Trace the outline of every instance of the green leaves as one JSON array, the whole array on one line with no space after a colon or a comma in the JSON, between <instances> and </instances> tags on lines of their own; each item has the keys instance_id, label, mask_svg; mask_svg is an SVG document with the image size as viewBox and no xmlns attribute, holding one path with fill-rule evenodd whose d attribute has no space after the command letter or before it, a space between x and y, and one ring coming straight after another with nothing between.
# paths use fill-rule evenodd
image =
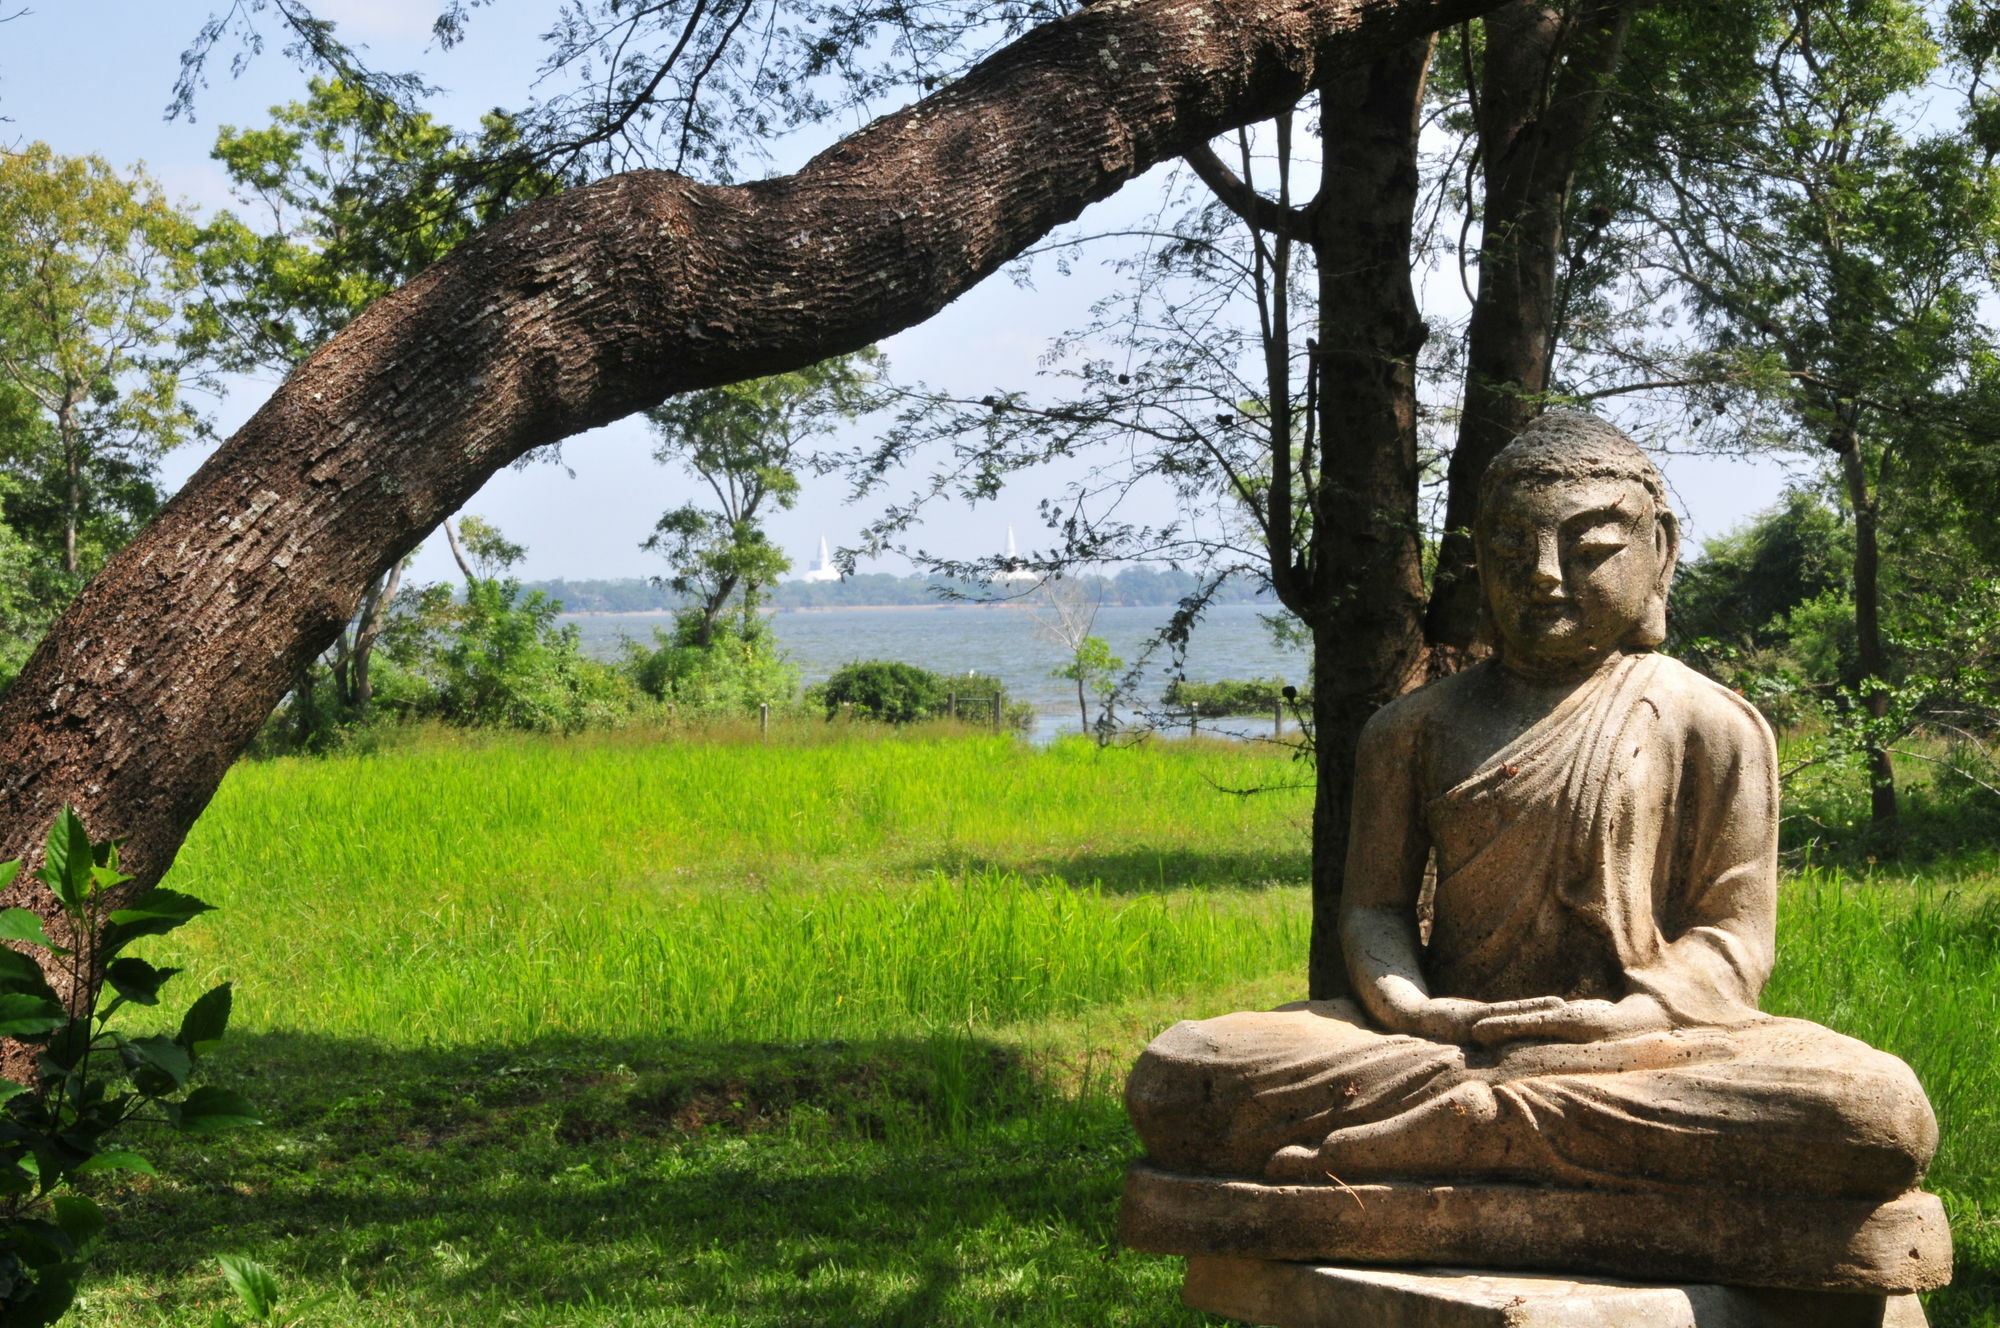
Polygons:
<instances>
[{"instance_id":1,"label":"green leaves","mask_svg":"<svg viewBox=\"0 0 2000 1328\"><path fill-rule=\"evenodd\" d=\"M126 1005L158 1007L162 988L179 970L118 953L136 938L167 933L211 908L187 893L155 888L117 910L112 892L133 878L121 871L116 843L92 841L79 815L65 807L50 830L38 878L64 910L71 934L93 940L110 998L91 982L91 970L71 951L52 944L37 913L22 908L0 909L0 1035L40 1043L32 1084L0 1080L0 1323L54 1324L73 1304L87 1253L104 1229L104 1216L93 1202L69 1188L76 1176L117 1171L150 1174L155 1170L145 1156L109 1142L115 1132L146 1111L183 1131L208 1132L258 1123L254 1108L235 1092L207 1085L185 1092L195 1063L224 1037L231 1011L232 987L224 982L197 999L183 1015L176 1032L130 1037L105 1026ZM49 963L80 1009L58 1001L42 966ZM243 1275L274 1304L274 1284L248 1264ZM0 864L0 885L13 878L20 864ZM25 954L5 942L39 951Z\"/></svg>"},{"instance_id":2,"label":"green leaves","mask_svg":"<svg viewBox=\"0 0 2000 1328\"><path fill-rule=\"evenodd\" d=\"M181 1103L167 1102L161 1104L171 1122L183 1131L203 1133L257 1125L262 1123L253 1106L240 1095L230 1090L212 1086L204 1086L193 1090Z\"/></svg>"},{"instance_id":3,"label":"green leaves","mask_svg":"<svg viewBox=\"0 0 2000 1328\"><path fill-rule=\"evenodd\" d=\"M107 951L114 953L138 937L168 933L204 912L212 911L212 906L192 896L156 887L126 908L113 911L103 934L103 945Z\"/></svg>"},{"instance_id":4,"label":"green leaves","mask_svg":"<svg viewBox=\"0 0 2000 1328\"><path fill-rule=\"evenodd\" d=\"M83 910L85 896L92 883L91 869L94 865L91 842L80 817L66 805L59 813L47 839L44 861L38 875L72 916L79 916Z\"/></svg>"},{"instance_id":5,"label":"green leaves","mask_svg":"<svg viewBox=\"0 0 2000 1328\"><path fill-rule=\"evenodd\" d=\"M262 1264L243 1256L223 1255L217 1259L226 1280L253 1319L268 1320L275 1318L279 1299L279 1288L274 1275Z\"/></svg>"},{"instance_id":6,"label":"green leaves","mask_svg":"<svg viewBox=\"0 0 2000 1328\"><path fill-rule=\"evenodd\" d=\"M184 1016L176 1041L196 1057L202 1056L219 1043L226 1030L233 1003L232 984L223 983L197 999Z\"/></svg>"},{"instance_id":7,"label":"green leaves","mask_svg":"<svg viewBox=\"0 0 2000 1328\"><path fill-rule=\"evenodd\" d=\"M24 908L14 907L0 911L0 941L13 941L33 944L58 955L68 955L68 951L59 949L46 935L42 918ZM19 870L18 860L6 865L14 870L8 873L9 877Z\"/></svg>"},{"instance_id":8,"label":"green leaves","mask_svg":"<svg viewBox=\"0 0 2000 1328\"><path fill-rule=\"evenodd\" d=\"M161 1034L137 1039L118 1038L116 1042L120 1057L131 1075L134 1086L145 1096L161 1098L184 1087L192 1067L192 1055L175 1040Z\"/></svg>"},{"instance_id":9,"label":"green leaves","mask_svg":"<svg viewBox=\"0 0 2000 1328\"><path fill-rule=\"evenodd\" d=\"M123 1001L146 1006L158 1005L158 989L170 978L182 970L175 968L158 968L143 960L132 957L123 957L112 961L107 967L106 979Z\"/></svg>"},{"instance_id":10,"label":"green leaves","mask_svg":"<svg viewBox=\"0 0 2000 1328\"><path fill-rule=\"evenodd\" d=\"M52 1032L68 1021L67 1013L53 999L22 992L0 993L0 1037L34 1037Z\"/></svg>"}]
</instances>

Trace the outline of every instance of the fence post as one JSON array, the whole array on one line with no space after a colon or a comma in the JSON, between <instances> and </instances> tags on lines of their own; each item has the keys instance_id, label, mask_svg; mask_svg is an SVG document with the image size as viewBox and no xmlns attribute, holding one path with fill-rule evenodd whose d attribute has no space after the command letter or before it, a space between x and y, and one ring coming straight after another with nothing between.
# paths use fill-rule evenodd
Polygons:
<instances>
[{"instance_id":1,"label":"fence post","mask_svg":"<svg viewBox=\"0 0 2000 1328\"><path fill-rule=\"evenodd\" d=\"M997 735L1002 731L1002 696L996 689L991 701L991 719L993 732Z\"/></svg>"},{"instance_id":2,"label":"fence post","mask_svg":"<svg viewBox=\"0 0 2000 1328\"><path fill-rule=\"evenodd\" d=\"M1274 736L1282 737L1284 732L1284 709L1282 700L1274 703Z\"/></svg>"},{"instance_id":3,"label":"fence post","mask_svg":"<svg viewBox=\"0 0 2000 1328\"><path fill-rule=\"evenodd\" d=\"M955 722L959 718L958 705L958 698L956 693L947 693L947 701L948 717Z\"/></svg>"},{"instance_id":4,"label":"fence post","mask_svg":"<svg viewBox=\"0 0 2000 1328\"><path fill-rule=\"evenodd\" d=\"M760 732L768 736L770 719L770 706L768 702L760 703Z\"/></svg>"}]
</instances>

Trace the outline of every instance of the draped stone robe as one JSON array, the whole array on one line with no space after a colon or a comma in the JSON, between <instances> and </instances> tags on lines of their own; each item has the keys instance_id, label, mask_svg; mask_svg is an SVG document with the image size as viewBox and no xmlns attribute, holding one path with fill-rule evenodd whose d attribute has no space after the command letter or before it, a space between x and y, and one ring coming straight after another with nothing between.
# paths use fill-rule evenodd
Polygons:
<instances>
[{"instance_id":1,"label":"draped stone robe","mask_svg":"<svg viewBox=\"0 0 2000 1328\"><path fill-rule=\"evenodd\" d=\"M1539 996L1616 1001L1636 991L1652 995L1675 1025L1670 1031L1588 1043L1520 1043L1476 1049L1381 1030L1351 1001L1322 1002L1174 1025L1144 1052L1128 1084L1127 1105L1155 1164L1198 1173L1328 1181L1506 1179L1603 1188L1711 1188L1826 1197L1893 1197L1916 1185L1936 1145L1936 1125L1915 1076L1897 1059L1811 1023L1759 1014L1756 1001L1772 964L1776 885L1777 760L1768 727L1745 701L1669 658L1641 652L1614 660L1465 778L1447 786L1433 749L1479 680L1471 670L1402 698L1371 721L1357 782L1383 775L1382 762L1404 763L1436 870L1433 925L1420 962L1430 994L1493 1001ZM1307 1173L1275 1156L1312 1149ZM1354 840L1372 832L1358 803Z\"/></svg>"}]
</instances>

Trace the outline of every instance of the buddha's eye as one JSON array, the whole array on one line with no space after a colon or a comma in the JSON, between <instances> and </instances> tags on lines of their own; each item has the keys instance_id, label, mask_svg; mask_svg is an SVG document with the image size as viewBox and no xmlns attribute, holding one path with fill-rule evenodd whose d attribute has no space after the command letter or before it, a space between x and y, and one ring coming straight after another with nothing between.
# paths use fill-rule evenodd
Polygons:
<instances>
[{"instance_id":1,"label":"buddha's eye","mask_svg":"<svg viewBox=\"0 0 2000 1328\"><path fill-rule=\"evenodd\" d=\"M1619 524L1597 524L1570 533L1566 543L1570 555L1592 564L1599 563L1626 548L1629 543L1628 532Z\"/></svg>"}]
</instances>

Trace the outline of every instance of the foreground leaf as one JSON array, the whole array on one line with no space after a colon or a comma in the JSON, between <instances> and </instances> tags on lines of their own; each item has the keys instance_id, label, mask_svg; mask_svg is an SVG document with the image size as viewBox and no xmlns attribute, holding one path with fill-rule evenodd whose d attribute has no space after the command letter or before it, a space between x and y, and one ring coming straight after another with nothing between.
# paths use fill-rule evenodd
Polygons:
<instances>
[{"instance_id":1,"label":"foreground leaf","mask_svg":"<svg viewBox=\"0 0 2000 1328\"><path fill-rule=\"evenodd\" d=\"M175 968L158 968L141 959L123 956L109 964L106 971L106 978L119 996L134 1004L149 1006L158 1005L158 990L163 983L182 970Z\"/></svg>"},{"instance_id":2,"label":"foreground leaf","mask_svg":"<svg viewBox=\"0 0 2000 1328\"><path fill-rule=\"evenodd\" d=\"M69 951L56 947L46 934L43 921L39 916L24 908L12 907L0 911L0 940L22 942L37 945L58 955L67 955Z\"/></svg>"},{"instance_id":3,"label":"foreground leaf","mask_svg":"<svg viewBox=\"0 0 2000 1328\"><path fill-rule=\"evenodd\" d=\"M267 1267L244 1256L222 1255L217 1258L225 1279L254 1319L268 1319L275 1314L279 1298L279 1288L275 1277Z\"/></svg>"},{"instance_id":4,"label":"foreground leaf","mask_svg":"<svg viewBox=\"0 0 2000 1328\"><path fill-rule=\"evenodd\" d=\"M76 1174L110 1171L122 1171L143 1174L157 1174L155 1167L146 1157L128 1150L112 1149L95 1154L75 1168Z\"/></svg>"},{"instance_id":5,"label":"foreground leaf","mask_svg":"<svg viewBox=\"0 0 2000 1328\"><path fill-rule=\"evenodd\" d=\"M177 1104L165 1104L174 1123L182 1130L192 1132L207 1132L258 1125L262 1123L253 1106L240 1095L232 1091L212 1086L203 1086L191 1092L185 1100Z\"/></svg>"},{"instance_id":6,"label":"foreground leaf","mask_svg":"<svg viewBox=\"0 0 2000 1328\"><path fill-rule=\"evenodd\" d=\"M185 1014L176 1040L194 1056L204 1055L220 1042L225 1033L232 1008L232 984L225 981L196 1000Z\"/></svg>"},{"instance_id":7,"label":"foreground leaf","mask_svg":"<svg viewBox=\"0 0 2000 1328\"><path fill-rule=\"evenodd\" d=\"M46 844L44 861L39 875L71 915L81 913L94 862L91 842L81 819L71 807L64 806L51 828Z\"/></svg>"},{"instance_id":8,"label":"foreground leaf","mask_svg":"<svg viewBox=\"0 0 2000 1328\"><path fill-rule=\"evenodd\" d=\"M49 1033L67 1022L67 1013L55 1001L43 996L19 992L0 994L0 1036L27 1037Z\"/></svg>"}]
</instances>

